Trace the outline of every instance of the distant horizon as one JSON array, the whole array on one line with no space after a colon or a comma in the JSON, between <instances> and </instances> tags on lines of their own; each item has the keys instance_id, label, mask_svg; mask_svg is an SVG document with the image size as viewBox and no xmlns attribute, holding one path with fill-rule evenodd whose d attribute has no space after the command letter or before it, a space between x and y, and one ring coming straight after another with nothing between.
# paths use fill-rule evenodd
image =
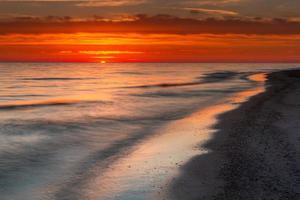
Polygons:
<instances>
[{"instance_id":1,"label":"distant horizon","mask_svg":"<svg viewBox=\"0 0 300 200\"><path fill-rule=\"evenodd\" d=\"M250 63L257 64L299 64L300 62L300 61L294 61L296 62L290 61L283 62L279 61L268 61L264 62L262 61L236 62L232 61L234 62L227 61L229 62L213 62L215 61L207 62L187 62L189 61L183 62L167 62L169 61L161 62L107 62L103 63L99 62L80 62L62 61L0 61L0 63L72 63L76 64L74 63L90 64L88 63L97 64L132 64L136 63L145 64L157 63L168 64L191 64L224 64L248 64L246 63L252 64Z\"/></svg>"}]
</instances>

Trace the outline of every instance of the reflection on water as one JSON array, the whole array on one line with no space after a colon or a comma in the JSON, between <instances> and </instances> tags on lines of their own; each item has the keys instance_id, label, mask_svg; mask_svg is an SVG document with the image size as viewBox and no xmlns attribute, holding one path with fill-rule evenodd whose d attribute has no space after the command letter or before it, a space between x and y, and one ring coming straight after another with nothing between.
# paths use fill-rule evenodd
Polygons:
<instances>
[{"instance_id":1,"label":"reflection on water","mask_svg":"<svg viewBox=\"0 0 300 200\"><path fill-rule=\"evenodd\" d=\"M178 173L178 168L183 165L190 158L196 155L206 153L206 149L201 148L201 144L206 142L210 138L213 131L209 128L216 122L216 116L221 113L228 111L236 107L235 103L241 103L250 97L263 91L262 86L258 88L237 93L232 98L228 99L232 103L222 103L204 108L182 119L171 122L166 126L158 130L153 137L137 145L133 151L110 166L108 170L103 173L95 173L100 176L94 178L90 183L86 198L89 199L132 199L166 199L168 196L166 189L169 183Z\"/></svg>"},{"instance_id":2,"label":"reflection on water","mask_svg":"<svg viewBox=\"0 0 300 200\"><path fill-rule=\"evenodd\" d=\"M157 131L154 137L139 144L137 146L133 152L116 162L104 173L97 177L95 181L91 182L90 190L93 195L92 197L98 199L140 199L144 197L147 199L165 199L165 190L169 182L178 172L178 168L185 163L186 159L200 153L205 153L205 149L199 149L195 147L201 142L205 142L209 137L210 130L209 127L214 120L214 115L219 112L226 111L232 107L228 104L213 106L191 115L183 119L172 122L166 126ZM113 190L115 195L111 196ZM94 191L98 191L96 196Z\"/></svg>"},{"instance_id":3,"label":"reflection on water","mask_svg":"<svg viewBox=\"0 0 300 200\"><path fill-rule=\"evenodd\" d=\"M206 152L198 146L209 138L212 131L209 127L215 122L215 115L231 109L251 96L264 91L265 72L292 66L261 64L184 64L96 64L40 64L9 63L0 65L0 195L3 200L71 199L157 199L164 198L169 183L178 172L178 168L194 155Z\"/></svg>"},{"instance_id":4,"label":"reflection on water","mask_svg":"<svg viewBox=\"0 0 300 200\"><path fill-rule=\"evenodd\" d=\"M258 82L265 82L267 79L267 74L265 73L256 73L247 77L250 78L248 79Z\"/></svg>"}]
</instances>

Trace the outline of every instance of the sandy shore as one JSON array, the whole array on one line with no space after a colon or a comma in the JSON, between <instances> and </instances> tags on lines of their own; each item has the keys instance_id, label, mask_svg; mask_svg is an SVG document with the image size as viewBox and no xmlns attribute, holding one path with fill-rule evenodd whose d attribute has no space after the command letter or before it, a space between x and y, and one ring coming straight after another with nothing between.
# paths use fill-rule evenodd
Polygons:
<instances>
[{"instance_id":1,"label":"sandy shore","mask_svg":"<svg viewBox=\"0 0 300 200\"><path fill-rule=\"evenodd\" d=\"M213 138L205 146L209 151L208 153L194 158L187 163L181 170L181 175L174 181L170 191L171 199L176 199L181 200L188 199L245 200L249 200L274 199L283 200L287 199L292 200L300 199L300 70L285 71L277 72L268 75L267 88L266 92L253 97L237 109L223 114L218 118L219 122L215 127L216 131Z\"/></svg>"}]
</instances>

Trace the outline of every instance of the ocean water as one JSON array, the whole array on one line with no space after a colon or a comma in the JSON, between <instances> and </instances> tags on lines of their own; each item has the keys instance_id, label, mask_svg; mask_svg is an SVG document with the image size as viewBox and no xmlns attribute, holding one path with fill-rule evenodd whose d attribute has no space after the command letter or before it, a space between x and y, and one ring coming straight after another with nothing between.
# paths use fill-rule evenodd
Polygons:
<instances>
[{"instance_id":1,"label":"ocean water","mask_svg":"<svg viewBox=\"0 0 300 200\"><path fill-rule=\"evenodd\" d=\"M0 63L0 200L103 200L167 199L169 186L173 178L180 175L180 168L194 155L205 153L206 150L201 148L201 144L210 138L213 131L210 127L217 122L216 115L234 108L251 96L263 91L265 87L265 73L278 70L299 67L297 64L138 64L27 63Z\"/></svg>"}]
</instances>

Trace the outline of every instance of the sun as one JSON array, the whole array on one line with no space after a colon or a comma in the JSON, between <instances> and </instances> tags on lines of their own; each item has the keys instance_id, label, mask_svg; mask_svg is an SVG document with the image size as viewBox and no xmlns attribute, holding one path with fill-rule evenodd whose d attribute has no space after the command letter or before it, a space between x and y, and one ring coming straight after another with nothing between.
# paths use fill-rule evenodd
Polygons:
<instances>
[{"instance_id":1,"label":"sun","mask_svg":"<svg viewBox=\"0 0 300 200\"><path fill-rule=\"evenodd\" d=\"M99 62L101 63L102 64L108 63L107 62L103 60Z\"/></svg>"}]
</instances>

